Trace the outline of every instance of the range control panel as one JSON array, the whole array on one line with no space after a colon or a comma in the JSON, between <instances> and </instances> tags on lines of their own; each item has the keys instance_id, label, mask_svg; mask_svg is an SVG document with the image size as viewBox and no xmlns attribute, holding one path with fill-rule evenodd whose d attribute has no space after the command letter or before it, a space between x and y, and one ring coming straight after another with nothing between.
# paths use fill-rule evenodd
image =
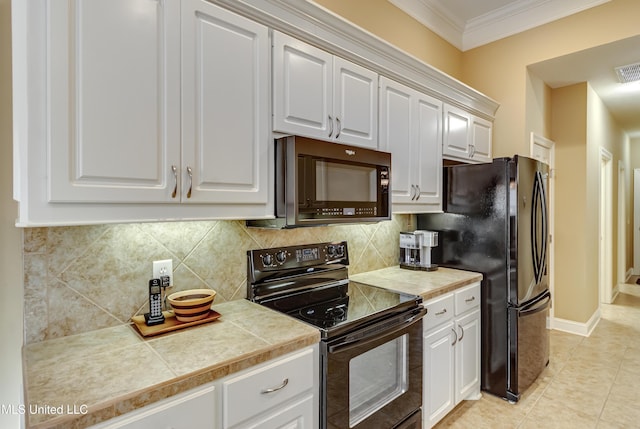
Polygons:
<instances>
[{"instance_id":1,"label":"range control panel","mask_svg":"<svg viewBox=\"0 0 640 429\"><path fill-rule=\"evenodd\" d=\"M334 242L263 249L251 250L247 252L250 266L257 271L268 271L275 269L298 268L331 263L340 263L344 265L348 265L348 258L347 241Z\"/></svg>"}]
</instances>

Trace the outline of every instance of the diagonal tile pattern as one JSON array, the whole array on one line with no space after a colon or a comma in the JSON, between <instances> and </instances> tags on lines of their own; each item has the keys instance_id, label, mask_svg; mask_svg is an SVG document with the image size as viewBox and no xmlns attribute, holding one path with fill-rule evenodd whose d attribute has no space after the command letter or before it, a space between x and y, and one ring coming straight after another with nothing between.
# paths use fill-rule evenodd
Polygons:
<instances>
[{"instance_id":1,"label":"diagonal tile pattern","mask_svg":"<svg viewBox=\"0 0 640 429\"><path fill-rule=\"evenodd\" d=\"M483 398L478 401L464 401L437 425L436 429L451 428L499 428L530 429L545 428L572 429L593 428L604 429L640 427L640 409L637 405L637 400L640 396L640 298L640 285L625 285L638 288L637 296L621 292L612 305L601 304L602 319L589 338L551 330L550 364L517 404L512 404L483 392Z\"/></svg>"},{"instance_id":2,"label":"diagonal tile pattern","mask_svg":"<svg viewBox=\"0 0 640 429\"><path fill-rule=\"evenodd\" d=\"M212 288L218 292L216 302L243 299L246 295L246 251L251 249L329 241L347 240L350 259L350 274L382 268L398 264L398 232L414 229L414 216L397 215L390 221L373 224L361 224L281 230L248 229L243 221L179 222L39 228L25 228L23 245L25 296L25 344L86 332L127 323L132 316L148 311L147 296L148 281L152 274L152 260L173 259L175 289Z\"/></svg>"}]
</instances>

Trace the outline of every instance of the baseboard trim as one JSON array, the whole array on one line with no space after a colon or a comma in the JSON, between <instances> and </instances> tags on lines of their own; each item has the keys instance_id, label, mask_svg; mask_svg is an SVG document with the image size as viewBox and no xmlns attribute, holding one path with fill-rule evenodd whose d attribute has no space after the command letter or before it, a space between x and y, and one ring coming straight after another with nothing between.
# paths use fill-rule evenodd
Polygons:
<instances>
[{"instance_id":1,"label":"baseboard trim","mask_svg":"<svg viewBox=\"0 0 640 429\"><path fill-rule=\"evenodd\" d=\"M624 284L619 284L618 287L620 293L623 293L631 295L638 297L640 297L640 286L635 284L630 284L626 283Z\"/></svg>"},{"instance_id":2,"label":"baseboard trim","mask_svg":"<svg viewBox=\"0 0 640 429\"><path fill-rule=\"evenodd\" d=\"M631 268L625 273L625 282L628 282L631 276L633 276L634 270L635 269Z\"/></svg>"},{"instance_id":3,"label":"baseboard trim","mask_svg":"<svg viewBox=\"0 0 640 429\"><path fill-rule=\"evenodd\" d=\"M554 317L550 324L552 329L587 337L591 334L597 325L601 318L601 313L599 307L586 323L582 323L570 320Z\"/></svg>"}]
</instances>

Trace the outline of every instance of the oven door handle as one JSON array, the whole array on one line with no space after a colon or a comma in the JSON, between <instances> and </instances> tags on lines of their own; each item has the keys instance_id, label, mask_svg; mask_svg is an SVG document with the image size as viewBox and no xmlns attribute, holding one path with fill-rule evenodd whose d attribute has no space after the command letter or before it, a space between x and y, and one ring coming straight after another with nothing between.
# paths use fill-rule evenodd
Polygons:
<instances>
[{"instance_id":1,"label":"oven door handle","mask_svg":"<svg viewBox=\"0 0 640 429\"><path fill-rule=\"evenodd\" d=\"M365 346L369 343L375 341L379 341L384 338L397 335L401 331L405 330L413 324L419 321L427 313L426 309L421 307L399 324L395 324L389 329L382 331L377 330L375 324L367 328L364 328L362 333L354 335L346 335L340 342L328 346L328 353L339 353L347 351L357 347Z\"/></svg>"}]
</instances>

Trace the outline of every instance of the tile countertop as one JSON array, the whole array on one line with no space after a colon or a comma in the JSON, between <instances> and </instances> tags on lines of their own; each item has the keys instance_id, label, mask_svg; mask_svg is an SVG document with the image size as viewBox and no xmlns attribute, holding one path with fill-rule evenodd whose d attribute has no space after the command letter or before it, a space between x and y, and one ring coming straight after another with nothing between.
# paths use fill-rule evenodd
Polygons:
<instances>
[{"instance_id":1,"label":"tile countertop","mask_svg":"<svg viewBox=\"0 0 640 429\"><path fill-rule=\"evenodd\" d=\"M274 358L319 342L320 335L317 329L284 315L245 300L236 300L215 305L211 307L222 315L217 321L156 337L142 338L131 325L123 325L27 345L23 349L25 394L26 424L29 429L86 427L133 410ZM481 280L482 274L439 267L433 272L415 271L392 267L350 276L351 280L420 295L426 300Z\"/></svg>"},{"instance_id":2,"label":"tile countertop","mask_svg":"<svg viewBox=\"0 0 640 429\"><path fill-rule=\"evenodd\" d=\"M376 286L422 296L425 301L459 288L482 280L482 274L478 273L447 268L443 267L438 267L437 271L424 271L403 269L397 266L348 276L351 280Z\"/></svg>"},{"instance_id":3,"label":"tile countertop","mask_svg":"<svg viewBox=\"0 0 640 429\"><path fill-rule=\"evenodd\" d=\"M27 345L23 349L25 394L25 421L27 428L65 428L86 427L220 378L230 374L319 342L320 335L317 329L284 315L245 300L237 300L211 306L222 316L216 321L155 337L142 338L131 325L123 325Z\"/></svg>"}]
</instances>

